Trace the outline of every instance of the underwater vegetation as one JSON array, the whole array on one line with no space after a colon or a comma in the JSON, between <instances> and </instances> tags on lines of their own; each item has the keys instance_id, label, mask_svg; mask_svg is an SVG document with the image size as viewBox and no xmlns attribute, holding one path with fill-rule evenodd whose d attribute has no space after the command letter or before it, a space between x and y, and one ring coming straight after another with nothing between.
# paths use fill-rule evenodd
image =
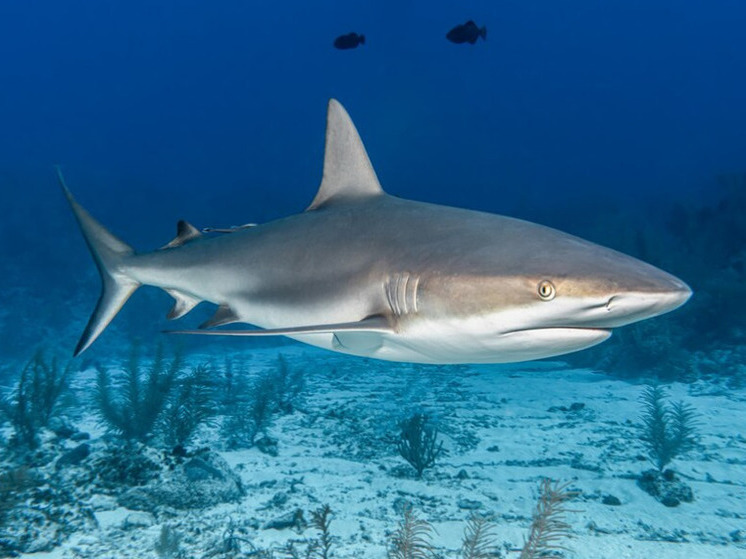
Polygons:
<instances>
[{"instance_id":1,"label":"underwater vegetation","mask_svg":"<svg viewBox=\"0 0 746 559\"><path fill-rule=\"evenodd\" d=\"M180 357L176 356L169 365L165 364L163 347L159 346L148 371L143 374L137 346L133 346L125 371L117 373L113 379L108 369L102 366L98 366L96 399L100 415L107 428L117 433L127 441L138 441L145 444L153 435L156 425L162 418L167 403L175 382L181 370L182 364Z\"/></svg>"},{"instance_id":2,"label":"underwater vegetation","mask_svg":"<svg viewBox=\"0 0 746 559\"><path fill-rule=\"evenodd\" d=\"M14 432L11 445L32 449L39 444L38 438L40 430L48 425L53 416L59 411L60 398L69 385L72 368L72 362L62 369L56 358L48 360L40 349L22 369L15 388L10 396L0 401L4 415L9 418Z\"/></svg>"},{"instance_id":3,"label":"underwater vegetation","mask_svg":"<svg viewBox=\"0 0 746 559\"><path fill-rule=\"evenodd\" d=\"M699 422L697 414L692 406L681 401L668 402L666 391L662 386L647 386L641 397L643 412L641 418L642 422L640 440L645 444L649 460L655 465L656 469L644 472L638 481L638 486L669 508L677 506L682 502L691 502L694 498L692 488L679 480L674 471L665 469L673 459L695 448L697 443Z\"/></svg>"},{"instance_id":4,"label":"underwater vegetation","mask_svg":"<svg viewBox=\"0 0 746 559\"><path fill-rule=\"evenodd\" d=\"M494 521L491 517L479 514L475 512L470 515L465 526L460 552L462 559L488 559L497 555L496 526Z\"/></svg>"},{"instance_id":5,"label":"underwater vegetation","mask_svg":"<svg viewBox=\"0 0 746 559\"><path fill-rule=\"evenodd\" d=\"M397 449L400 455L415 469L417 478L421 478L425 469L432 467L443 448L443 442L438 440L438 431L426 414L416 413L400 423L400 434Z\"/></svg>"},{"instance_id":6,"label":"underwater vegetation","mask_svg":"<svg viewBox=\"0 0 746 559\"><path fill-rule=\"evenodd\" d=\"M432 556L433 548L431 541L433 528L427 521L418 517L411 504L405 503L402 509L402 517L396 530L392 535L388 555L389 559L424 559Z\"/></svg>"},{"instance_id":7,"label":"underwater vegetation","mask_svg":"<svg viewBox=\"0 0 746 559\"><path fill-rule=\"evenodd\" d=\"M580 492L568 490L570 483L558 483L546 478L542 480L529 532L520 551L520 559L536 559L553 555L558 551L570 551L562 542L570 535L570 526L566 520L566 514L572 511L566 507L566 503L578 496ZM420 518L408 502L402 508L402 517L397 528L391 536L388 555L389 559L429 559L436 556L432 542L433 527L425 520ZM459 555L460 559L486 559L503 557L497 544L496 535L497 525L493 519L473 512L465 524ZM508 552L517 551L508 548Z\"/></svg>"},{"instance_id":8,"label":"underwater vegetation","mask_svg":"<svg viewBox=\"0 0 746 559\"><path fill-rule=\"evenodd\" d=\"M540 495L533 516L530 532L521 552L520 559L534 559L550 555L560 550L569 550L561 542L569 536L570 525L566 521L565 515L570 511L566 506L567 502L577 496L579 492L569 490L569 483L561 484L545 478L542 482Z\"/></svg>"},{"instance_id":9,"label":"underwater vegetation","mask_svg":"<svg viewBox=\"0 0 746 559\"><path fill-rule=\"evenodd\" d=\"M695 447L697 439L697 415L692 406L681 401L672 403L667 402L665 389L660 386L648 386L643 393L641 399L643 407L641 440L646 444L649 458L661 474L667 465L676 457Z\"/></svg>"},{"instance_id":10,"label":"underwater vegetation","mask_svg":"<svg viewBox=\"0 0 746 559\"><path fill-rule=\"evenodd\" d=\"M215 400L215 384L212 379L215 372L206 364L194 366L177 380L174 396L165 411L163 425L165 443L170 447L176 449L184 449L189 445L197 430L200 426L208 423L216 414L216 410L213 404Z\"/></svg>"},{"instance_id":11,"label":"underwater vegetation","mask_svg":"<svg viewBox=\"0 0 746 559\"><path fill-rule=\"evenodd\" d=\"M293 413L301 402L301 395L305 386L302 367L291 368L282 356L278 356L275 367L259 373L250 384L236 382L232 364L227 364L223 379L222 393L226 395L223 405L224 409L224 420L222 424L222 433L227 449L249 448L256 445L261 451L272 454L277 452L276 442L266 434L274 416Z\"/></svg>"},{"instance_id":12,"label":"underwater vegetation","mask_svg":"<svg viewBox=\"0 0 746 559\"><path fill-rule=\"evenodd\" d=\"M305 543L305 547L301 552L301 546L293 542L289 542L280 552L280 556L289 559L330 559L334 556L332 550L335 540L331 533L331 523L333 516L331 507L327 504L311 512L311 526L318 531L318 536L309 540ZM272 552L268 551L266 556L272 558Z\"/></svg>"}]
</instances>

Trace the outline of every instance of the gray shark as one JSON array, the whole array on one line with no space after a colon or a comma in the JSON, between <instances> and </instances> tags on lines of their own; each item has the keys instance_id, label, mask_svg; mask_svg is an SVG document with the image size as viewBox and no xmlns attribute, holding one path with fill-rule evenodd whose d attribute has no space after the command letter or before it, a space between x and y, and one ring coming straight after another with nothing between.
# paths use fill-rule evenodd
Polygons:
<instances>
[{"instance_id":1,"label":"gray shark","mask_svg":"<svg viewBox=\"0 0 746 559\"><path fill-rule=\"evenodd\" d=\"M157 251L138 253L103 227L74 200L62 177L58 176L98 268L103 286L101 297L75 350L77 356L92 344L140 284L161 287L176 300L167 318L181 318L203 300L218 305L215 315L196 330L179 330L175 332L227 336L288 336L305 343L335 351L386 360L427 363L490 363L523 361L559 355L593 346L609 338L612 329L671 311L686 302L692 292L685 283L662 270L631 257L550 228L514 218L402 199L384 193L357 131L345 109L335 100L329 101L323 174L319 190L306 212L263 224L238 227L222 234L205 234L186 222L179 222L176 238ZM238 330L216 328L230 323L245 323L258 328Z\"/></svg>"}]
</instances>

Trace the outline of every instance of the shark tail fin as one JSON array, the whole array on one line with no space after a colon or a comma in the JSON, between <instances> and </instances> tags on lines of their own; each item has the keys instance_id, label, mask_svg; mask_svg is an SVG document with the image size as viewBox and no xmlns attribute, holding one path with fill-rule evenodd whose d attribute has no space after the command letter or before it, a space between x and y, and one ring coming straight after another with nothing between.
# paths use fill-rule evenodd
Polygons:
<instances>
[{"instance_id":1,"label":"shark tail fin","mask_svg":"<svg viewBox=\"0 0 746 559\"><path fill-rule=\"evenodd\" d=\"M140 284L126 274L126 260L135 253L133 249L110 232L84 209L73 197L66 185L60 169L56 168L59 182L70 205L95 262L102 280L102 291L95 309L74 351L75 357L88 348L104 330Z\"/></svg>"}]
</instances>

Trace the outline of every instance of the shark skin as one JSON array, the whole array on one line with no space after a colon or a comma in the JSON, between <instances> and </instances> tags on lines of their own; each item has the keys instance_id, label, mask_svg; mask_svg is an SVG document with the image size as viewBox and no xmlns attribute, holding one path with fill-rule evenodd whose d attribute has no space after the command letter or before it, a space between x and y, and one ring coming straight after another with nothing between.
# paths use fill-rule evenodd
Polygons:
<instances>
[{"instance_id":1,"label":"shark skin","mask_svg":"<svg viewBox=\"0 0 746 559\"><path fill-rule=\"evenodd\" d=\"M236 228L222 234L204 234L186 222L178 222L177 237L161 249L140 254L109 232L74 200L58 169L58 177L100 272L104 290L75 351L76 356L90 346L140 284L161 287L176 299L168 318L180 318L204 300L219 306L214 316L197 330L178 330L174 333L231 336L288 336L302 342L338 352L393 361L446 364L515 362L555 356L587 348L608 339L612 329L668 312L687 302L692 290L678 278L635 258L544 226L505 216L402 199L383 192L357 131L344 108L335 100L329 101L323 177L316 197L305 212L264 224ZM246 323L258 329L236 330L218 328L231 323Z\"/></svg>"}]
</instances>

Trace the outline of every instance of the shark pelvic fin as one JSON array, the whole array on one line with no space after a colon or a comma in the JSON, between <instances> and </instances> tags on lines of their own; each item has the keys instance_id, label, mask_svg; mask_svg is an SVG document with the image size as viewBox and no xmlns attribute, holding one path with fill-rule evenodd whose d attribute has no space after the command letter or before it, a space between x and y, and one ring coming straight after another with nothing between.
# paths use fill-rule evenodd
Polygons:
<instances>
[{"instance_id":1,"label":"shark pelvic fin","mask_svg":"<svg viewBox=\"0 0 746 559\"><path fill-rule=\"evenodd\" d=\"M73 197L66 185L60 169L56 167L58 180L70 205L99 271L102 283L102 291L95 309L74 351L75 357L88 348L103 331L140 284L126 274L126 262L134 253L133 249L111 233L85 210Z\"/></svg>"},{"instance_id":2,"label":"shark pelvic fin","mask_svg":"<svg viewBox=\"0 0 746 559\"><path fill-rule=\"evenodd\" d=\"M201 237L202 233L195 227L186 221L184 220L179 220L177 224L177 236L171 241L162 247L160 249L167 249L177 247L193 240Z\"/></svg>"},{"instance_id":3,"label":"shark pelvic fin","mask_svg":"<svg viewBox=\"0 0 746 559\"><path fill-rule=\"evenodd\" d=\"M199 326L200 330L211 328L224 325L235 323L240 321L239 317L236 314L228 305L220 305L213 316Z\"/></svg>"},{"instance_id":4,"label":"shark pelvic fin","mask_svg":"<svg viewBox=\"0 0 746 559\"><path fill-rule=\"evenodd\" d=\"M172 289L166 289L165 291L175 299L174 305L166 317L170 320L181 318L189 312L202 301L201 300L190 295L189 294Z\"/></svg>"},{"instance_id":5,"label":"shark pelvic fin","mask_svg":"<svg viewBox=\"0 0 746 559\"><path fill-rule=\"evenodd\" d=\"M331 99L328 105L327 124L322 182L313 201L307 210L315 210L336 201L351 200L381 195L383 191L358 133L347 112L337 100Z\"/></svg>"},{"instance_id":6,"label":"shark pelvic fin","mask_svg":"<svg viewBox=\"0 0 746 559\"><path fill-rule=\"evenodd\" d=\"M245 330L173 330L164 332L175 334L187 334L221 336L273 336L284 335L289 336L305 334L352 332L389 332L393 331L387 319L382 316L372 316L357 322L340 323L323 325L315 325L285 328L267 329Z\"/></svg>"}]
</instances>

